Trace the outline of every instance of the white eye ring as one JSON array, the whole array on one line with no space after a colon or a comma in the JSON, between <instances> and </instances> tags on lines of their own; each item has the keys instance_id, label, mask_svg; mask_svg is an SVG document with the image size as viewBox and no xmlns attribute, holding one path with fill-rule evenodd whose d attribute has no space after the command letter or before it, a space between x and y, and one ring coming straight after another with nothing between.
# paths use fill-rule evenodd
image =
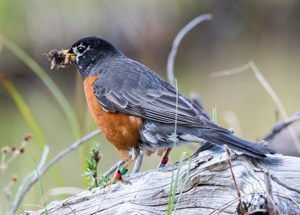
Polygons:
<instances>
[{"instance_id":1,"label":"white eye ring","mask_svg":"<svg viewBox=\"0 0 300 215\"><path fill-rule=\"evenodd\" d=\"M77 47L77 51L80 55L81 54L85 51L85 47L81 46Z\"/></svg>"}]
</instances>

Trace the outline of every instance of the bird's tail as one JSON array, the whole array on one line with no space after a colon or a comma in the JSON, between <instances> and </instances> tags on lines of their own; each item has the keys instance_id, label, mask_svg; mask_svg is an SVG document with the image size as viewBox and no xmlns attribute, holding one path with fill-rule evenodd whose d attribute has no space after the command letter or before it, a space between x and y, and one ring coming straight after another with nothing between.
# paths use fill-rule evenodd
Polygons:
<instances>
[{"instance_id":1,"label":"bird's tail","mask_svg":"<svg viewBox=\"0 0 300 215\"><path fill-rule=\"evenodd\" d=\"M261 159L265 158L267 154L274 154L277 152L276 151L256 143L251 142L240 138L228 132L216 131L218 132L213 132L213 134L209 135L209 138L205 138L205 139L211 141L209 142L215 143L219 145L228 145L229 148L250 156L253 157Z\"/></svg>"}]
</instances>

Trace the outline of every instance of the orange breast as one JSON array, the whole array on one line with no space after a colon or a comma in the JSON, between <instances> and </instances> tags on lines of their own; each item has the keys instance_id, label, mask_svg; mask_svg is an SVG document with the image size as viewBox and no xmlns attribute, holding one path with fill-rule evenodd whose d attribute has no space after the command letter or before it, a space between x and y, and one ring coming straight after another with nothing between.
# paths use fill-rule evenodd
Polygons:
<instances>
[{"instance_id":1,"label":"orange breast","mask_svg":"<svg viewBox=\"0 0 300 215\"><path fill-rule=\"evenodd\" d=\"M139 143L139 132L143 124L142 119L138 117L125 114L120 112L116 113L110 113L105 111L97 100L94 94L94 89L93 85L98 76L88 76L84 81L84 89L88 105L94 119L98 127L106 138L116 147L120 155L124 159L128 159L128 153L133 147L137 147Z\"/></svg>"}]
</instances>

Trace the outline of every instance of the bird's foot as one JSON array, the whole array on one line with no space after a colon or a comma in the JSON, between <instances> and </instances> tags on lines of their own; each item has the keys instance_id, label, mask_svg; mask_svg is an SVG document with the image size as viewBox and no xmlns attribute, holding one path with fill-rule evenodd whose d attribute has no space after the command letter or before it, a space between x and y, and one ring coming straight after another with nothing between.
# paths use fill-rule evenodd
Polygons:
<instances>
[{"instance_id":1,"label":"bird's foot","mask_svg":"<svg viewBox=\"0 0 300 215\"><path fill-rule=\"evenodd\" d=\"M123 169L118 169L115 174L114 178L107 184L104 186L102 187L104 188L108 187L118 182L122 183L124 185L129 185L127 184L131 185L130 181L128 180L123 179L122 176L126 174L128 171L128 169L122 168Z\"/></svg>"},{"instance_id":2,"label":"bird's foot","mask_svg":"<svg viewBox=\"0 0 300 215\"><path fill-rule=\"evenodd\" d=\"M159 165L158 164L158 168L165 168L167 165L169 158L165 156L164 156L161 161Z\"/></svg>"}]
</instances>

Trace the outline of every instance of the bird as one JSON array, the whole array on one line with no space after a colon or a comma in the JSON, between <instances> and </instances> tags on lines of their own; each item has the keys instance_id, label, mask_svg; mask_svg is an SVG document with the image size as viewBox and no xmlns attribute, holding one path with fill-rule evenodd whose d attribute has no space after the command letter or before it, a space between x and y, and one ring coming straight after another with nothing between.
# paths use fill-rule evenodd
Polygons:
<instances>
[{"instance_id":1,"label":"bird","mask_svg":"<svg viewBox=\"0 0 300 215\"><path fill-rule=\"evenodd\" d=\"M64 54L76 64L83 80L83 86L88 106L97 126L108 141L114 145L122 159L129 163L137 158L140 151L150 154L157 151L166 150L161 162L162 166L168 162L168 157L175 142L177 147L178 146L192 142L200 142L207 141L221 146L226 145L230 148L238 152L257 159L265 159L267 155L276 153L275 151L267 147L243 139L235 135L230 131L214 123L202 108L153 71L146 66L128 57L110 42L102 38L95 36L90 36L78 40ZM117 171L115 177L115 181L122 179L122 175L126 174L128 168Z\"/></svg>"}]
</instances>

